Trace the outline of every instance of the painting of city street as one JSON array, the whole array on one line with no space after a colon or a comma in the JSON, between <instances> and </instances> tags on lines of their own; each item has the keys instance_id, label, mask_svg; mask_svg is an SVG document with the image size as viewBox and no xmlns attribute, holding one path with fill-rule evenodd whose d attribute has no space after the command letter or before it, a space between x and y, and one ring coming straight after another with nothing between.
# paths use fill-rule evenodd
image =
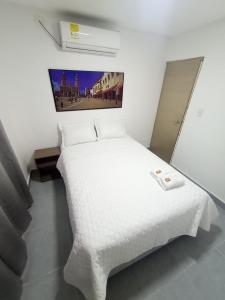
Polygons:
<instances>
[{"instance_id":1,"label":"painting of city street","mask_svg":"<svg viewBox=\"0 0 225 300\"><path fill-rule=\"evenodd\" d=\"M89 71L69 70L49 69L49 74L55 103L56 111L59 112L65 111L84 110L95 109L118 108L122 108L124 76L124 73L120 72L109 72Z\"/></svg>"}]
</instances>

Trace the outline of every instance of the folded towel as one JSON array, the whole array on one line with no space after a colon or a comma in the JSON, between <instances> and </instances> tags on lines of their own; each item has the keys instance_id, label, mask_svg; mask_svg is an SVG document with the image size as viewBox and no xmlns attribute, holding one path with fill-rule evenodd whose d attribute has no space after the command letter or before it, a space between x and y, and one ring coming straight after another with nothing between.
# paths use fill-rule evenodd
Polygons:
<instances>
[{"instance_id":1,"label":"folded towel","mask_svg":"<svg viewBox=\"0 0 225 300\"><path fill-rule=\"evenodd\" d=\"M161 176L157 178L157 181L161 187L165 190L169 190L183 186L185 183L185 182L178 173L174 172L171 172L171 173L164 174Z\"/></svg>"},{"instance_id":2,"label":"folded towel","mask_svg":"<svg viewBox=\"0 0 225 300\"><path fill-rule=\"evenodd\" d=\"M152 177L157 180L157 179L162 177L162 176L167 174L170 173L169 170L168 170L164 168L159 167L152 171L151 172Z\"/></svg>"},{"instance_id":3,"label":"folded towel","mask_svg":"<svg viewBox=\"0 0 225 300\"><path fill-rule=\"evenodd\" d=\"M185 182L178 172L167 170L169 169L159 167L152 171L151 172L152 177L155 179L164 190L168 190L182 186L186 183Z\"/></svg>"}]
</instances>

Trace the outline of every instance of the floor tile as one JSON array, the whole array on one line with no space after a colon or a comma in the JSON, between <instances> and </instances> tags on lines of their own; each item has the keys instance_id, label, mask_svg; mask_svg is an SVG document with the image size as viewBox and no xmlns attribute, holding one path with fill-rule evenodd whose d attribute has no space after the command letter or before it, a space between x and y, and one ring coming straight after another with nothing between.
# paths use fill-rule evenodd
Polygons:
<instances>
[{"instance_id":1,"label":"floor tile","mask_svg":"<svg viewBox=\"0 0 225 300\"><path fill-rule=\"evenodd\" d=\"M179 262L183 264L187 267L198 261L202 259L206 256L218 246L224 243L225 239L225 211L223 210L219 212L219 216L213 223L209 232L205 231L200 228L199 229L196 237L192 237L184 236L177 239L168 245L168 247L172 254Z\"/></svg>"},{"instance_id":2,"label":"floor tile","mask_svg":"<svg viewBox=\"0 0 225 300\"><path fill-rule=\"evenodd\" d=\"M137 300L135 299L140 300L167 300L167 298L162 292L158 290L158 291L155 292L150 294L149 293L145 294L144 295L141 290L140 293L139 291L138 298L134 299Z\"/></svg>"},{"instance_id":3,"label":"floor tile","mask_svg":"<svg viewBox=\"0 0 225 300\"><path fill-rule=\"evenodd\" d=\"M219 246L218 245L217 251L218 249L218 252L222 254L225 260L225 241L224 243Z\"/></svg>"},{"instance_id":4,"label":"floor tile","mask_svg":"<svg viewBox=\"0 0 225 300\"><path fill-rule=\"evenodd\" d=\"M120 299L149 299L146 298L160 290L163 285L167 285L173 280L174 280L180 276L184 270L176 261L165 246L136 263L114 276L109 281L108 287L109 293L109 299L117 299L119 292Z\"/></svg>"},{"instance_id":5,"label":"floor tile","mask_svg":"<svg viewBox=\"0 0 225 300\"><path fill-rule=\"evenodd\" d=\"M32 180L30 183L30 190L34 201L32 207L37 207L35 206L39 203L35 200L37 200L41 199L49 201L53 201L56 199L63 198L64 200L66 195L65 192L65 187L62 179L54 179L56 180L51 180L46 182L34 181Z\"/></svg>"},{"instance_id":6,"label":"floor tile","mask_svg":"<svg viewBox=\"0 0 225 300\"><path fill-rule=\"evenodd\" d=\"M190 268L187 272L187 275L192 284L199 293L203 298L205 300L223 300L225 293L225 261L222 256L217 250L214 250L208 254L208 256L201 260Z\"/></svg>"},{"instance_id":7,"label":"floor tile","mask_svg":"<svg viewBox=\"0 0 225 300\"><path fill-rule=\"evenodd\" d=\"M185 272L184 274L172 282L166 287L163 286L160 290L165 300L205 300L203 296L199 290L194 286L188 276L187 277Z\"/></svg>"},{"instance_id":8,"label":"floor tile","mask_svg":"<svg viewBox=\"0 0 225 300\"><path fill-rule=\"evenodd\" d=\"M53 194L52 195L51 197L49 196L37 198L34 200L35 204L31 207L29 211L32 217L32 220L30 225L28 229L28 231L49 227L50 224L57 226L58 220L62 219L66 221L69 220L69 215L68 208L65 196L59 193L57 195Z\"/></svg>"},{"instance_id":9,"label":"floor tile","mask_svg":"<svg viewBox=\"0 0 225 300\"><path fill-rule=\"evenodd\" d=\"M47 275L37 282L29 284L24 287L21 300L38 300L42 299L45 300L85 300L84 298L79 291L75 288L65 283L62 278L62 271L58 270Z\"/></svg>"},{"instance_id":10,"label":"floor tile","mask_svg":"<svg viewBox=\"0 0 225 300\"><path fill-rule=\"evenodd\" d=\"M190 251L191 246L193 242L194 238L193 238L186 236L182 236L169 243L167 246L168 249L171 254L176 260L184 270L190 266L194 263L195 263L195 260L192 254L193 251L197 251L199 251L200 250L196 250L196 246L194 246L192 251Z\"/></svg>"},{"instance_id":11,"label":"floor tile","mask_svg":"<svg viewBox=\"0 0 225 300\"><path fill-rule=\"evenodd\" d=\"M185 237L179 238L114 276L108 280L107 291L107 300L222 300L225 293L225 210L219 207L219 216L209 233L199 229L197 238ZM23 275L24 283L24 288L21 300L85 300L81 293L75 288L65 283L63 279L62 269L68 257L72 244L72 233L70 225L64 185L61 179L42 183L37 180L31 180L30 188L34 199L34 204L30 210L33 220L25 235L28 247L28 263L26 271Z\"/></svg>"},{"instance_id":12,"label":"floor tile","mask_svg":"<svg viewBox=\"0 0 225 300\"><path fill-rule=\"evenodd\" d=\"M55 269L65 265L69 255L72 245L72 238L71 231L69 223L64 220L63 219L61 223L58 219L58 223L57 227L52 227L44 229L36 230L31 231L27 233L26 238L27 247L28 255L28 264L26 269L23 275L23 280L26 282L32 280L36 280L46 274Z\"/></svg>"}]
</instances>

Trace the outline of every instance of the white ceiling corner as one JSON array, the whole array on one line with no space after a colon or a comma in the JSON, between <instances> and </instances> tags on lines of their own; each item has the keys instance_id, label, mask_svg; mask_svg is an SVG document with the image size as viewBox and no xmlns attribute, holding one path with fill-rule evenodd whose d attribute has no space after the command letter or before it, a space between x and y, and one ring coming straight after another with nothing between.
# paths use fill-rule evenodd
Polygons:
<instances>
[{"instance_id":1,"label":"white ceiling corner","mask_svg":"<svg viewBox=\"0 0 225 300\"><path fill-rule=\"evenodd\" d=\"M225 0L114 0L112 1L106 0L25 0L7 0L19 4L21 4L36 7L36 8L52 12L68 12L72 14L78 14L82 16L88 16L97 20L107 20L118 27L124 27L141 31L147 31L159 34L171 36L192 30L218 20L225 18Z\"/></svg>"}]
</instances>

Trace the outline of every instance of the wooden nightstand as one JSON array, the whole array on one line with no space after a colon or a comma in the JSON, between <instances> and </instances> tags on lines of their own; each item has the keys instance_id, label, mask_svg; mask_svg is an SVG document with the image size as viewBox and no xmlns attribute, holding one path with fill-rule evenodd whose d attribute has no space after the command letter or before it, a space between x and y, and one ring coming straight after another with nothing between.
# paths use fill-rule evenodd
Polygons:
<instances>
[{"instance_id":1,"label":"wooden nightstand","mask_svg":"<svg viewBox=\"0 0 225 300\"><path fill-rule=\"evenodd\" d=\"M59 147L54 147L52 148L48 148L35 150L34 154L34 158L38 171L39 169L40 176L40 180L42 181L46 181L61 177L59 172L56 168L56 165L61 152Z\"/></svg>"}]
</instances>

